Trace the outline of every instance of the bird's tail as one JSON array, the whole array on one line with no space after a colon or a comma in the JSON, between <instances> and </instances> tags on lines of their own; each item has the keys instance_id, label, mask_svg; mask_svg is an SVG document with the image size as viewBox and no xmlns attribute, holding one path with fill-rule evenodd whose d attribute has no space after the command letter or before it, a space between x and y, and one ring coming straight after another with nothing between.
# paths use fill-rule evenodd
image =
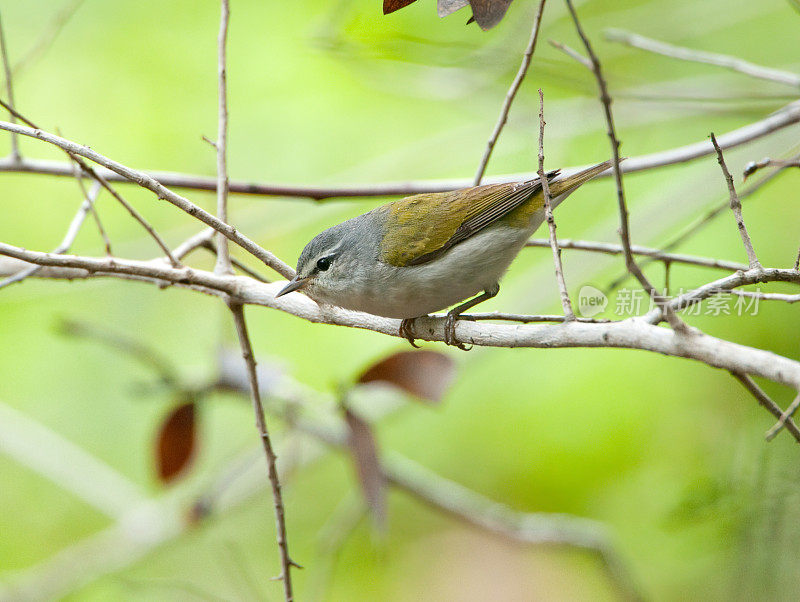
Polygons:
<instances>
[{"instance_id":1,"label":"bird's tail","mask_svg":"<svg viewBox=\"0 0 800 602\"><path fill-rule=\"evenodd\" d=\"M573 191L583 184L609 169L613 164L613 160L609 160L583 170L570 174L559 174L554 178L549 180L549 187L551 199L553 199L553 206L555 206L566 198ZM622 157L620 161L625 160Z\"/></svg>"}]
</instances>

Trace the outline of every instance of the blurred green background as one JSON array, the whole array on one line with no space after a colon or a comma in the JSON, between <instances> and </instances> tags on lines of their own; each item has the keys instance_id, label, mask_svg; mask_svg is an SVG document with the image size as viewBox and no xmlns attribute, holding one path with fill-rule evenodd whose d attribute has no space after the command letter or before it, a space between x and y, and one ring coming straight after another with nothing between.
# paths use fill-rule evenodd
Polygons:
<instances>
[{"instance_id":1,"label":"blurred green background","mask_svg":"<svg viewBox=\"0 0 800 602\"><path fill-rule=\"evenodd\" d=\"M728 374L688 361L631 351L475 349L467 353L428 344L455 359L458 377L439 407L409 402L375 426L379 443L462 485L521 511L567 513L606 523L625 566L645 599L795 599L800 584L798 511L800 472L796 444L786 435L767 445L762 436L773 420ZM271 500L265 488L155 547L146 545L159 515L166 533L177 527L190 502L226 465L258 443L249 405L234 395L214 394L200 404L199 452L188 474L168 490L158 482L153 465L154 435L175 401L170 393L152 386L153 374L124 355L56 332L60 319L75 319L145 340L174 363L185 381L202 383L214 373L217 349L232 342L230 316L216 299L115 280L63 282L31 280L0 291L0 405L20 417L18 438L31 442L32 420L123 475L140 493L159 502L124 518L117 532L110 517L45 475L59 447L29 450L45 467L20 463L8 420L0 440L0 585L29 578L50 584L87 566L105 566L61 592L68 600L281 599ZM310 184L472 177L526 43L536 2L517 0L500 26L487 33L465 24L468 9L440 21L433 0L423 0L384 18L378 0L299 0L290 3L233 0L229 44L230 178ZM15 76L17 106L32 120L134 168L214 174L215 154L200 136L216 137L216 1L84 0L49 47L26 63ZM284 482L291 555L306 568L294 573L298 600L614 600L618 596L601 565L584 551L516 545L465 525L393 490L389 497L389 529L382 540L363 519L332 554L329 533L359 489L349 458L340 452L322 454L308 464L297 460L311 444L272 417L283 460L298 462ZM631 156L688 144L762 118L798 96L788 88L710 67L653 56L602 40L602 29L616 26L684 46L731 54L771 67L799 71L800 16L790 1L592 0L577 6L608 74L624 154ZM562 2L549 3L535 59L489 166L489 175L535 170L539 86L545 93L547 167L584 164L607 159L609 148L591 74L545 43L550 38L580 47ZM351 329L311 324L276 311L251 307L248 316L257 353L318 393L329 408L338 390L374 361L408 346L397 339ZM634 243L663 244L728 195L715 158L625 177ZM5 173L0 176L0 241L42 251L56 246L81 200L74 180ZM232 223L291 264L315 232L386 200L328 201L233 196ZM789 267L797 251L800 174L787 172L745 202L745 216L762 264ZM688 320L709 333L798 358L798 312L792 305L762 303L756 316L697 316ZM480 309L532 313L560 312L549 249L527 249L514 263L499 296ZM557 213L559 237L616 241L617 218L612 183L608 179L580 189ZM28 55L71 2L0 0L11 63ZM173 246L199 229L196 222L139 188L118 187ZM106 194L97 205L119 256L145 259L155 255L153 243ZM733 219L727 212L680 248L683 252L746 261ZM621 259L565 251L565 272L571 293L588 283L602 289L624 268ZM745 162L797 152L798 126L725 154L738 183ZM705 283L719 273L675 265L670 280L675 289ZM101 257L103 244L88 221L72 250ZM64 155L36 141L21 140L23 155L61 160ZM114 555L114 538L126 535L141 543L140 553ZM213 211L214 194L189 192L191 200ZM790 393L766 382L765 389L785 406ZM80 474L99 491L115 482ZM194 264L210 269L214 261L200 252ZM663 282L663 267L652 264L647 273ZM262 481L261 457L256 456L256 481Z\"/></svg>"}]
</instances>

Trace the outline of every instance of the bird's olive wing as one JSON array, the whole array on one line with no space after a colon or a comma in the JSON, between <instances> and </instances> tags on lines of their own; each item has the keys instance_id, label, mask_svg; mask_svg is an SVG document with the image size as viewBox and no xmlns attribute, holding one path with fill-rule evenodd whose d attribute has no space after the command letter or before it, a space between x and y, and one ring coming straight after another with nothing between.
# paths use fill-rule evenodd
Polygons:
<instances>
[{"instance_id":1,"label":"bird's olive wing","mask_svg":"<svg viewBox=\"0 0 800 602\"><path fill-rule=\"evenodd\" d=\"M542 191L538 179L526 182L488 185L444 193L426 194L404 198L389 205L386 233L381 246L381 259L389 264L401 267L419 265L435 259L452 247L500 219ZM548 179L554 178L558 171L548 172Z\"/></svg>"}]
</instances>

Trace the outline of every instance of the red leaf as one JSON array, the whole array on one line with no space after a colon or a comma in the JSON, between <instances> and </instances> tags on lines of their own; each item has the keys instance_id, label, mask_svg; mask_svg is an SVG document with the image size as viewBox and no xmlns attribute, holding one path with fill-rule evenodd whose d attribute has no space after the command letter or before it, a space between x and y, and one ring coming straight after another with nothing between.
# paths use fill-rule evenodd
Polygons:
<instances>
[{"instance_id":1,"label":"red leaf","mask_svg":"<svg viewBox=\"0 0 800 602\"><path fill-rule=\"evenodd\" d=\"M178 406L170 413L162 424L157 437L156 454L156 461L160 480L165 483L169 483L183 471L192 459L196 446L196 415L194 402L188 402Z\"/></svg>"},{"instance_id":2,"label":"red leaf","mask_svg":"<svg viewBox=\"0 0 800 602\"><path fill-rule=\"evenodd\" d=\"M389 14L407 6L416 1L417 0L383 0L383 11L384 15Z\"/></svg>"},{"instance_id":3,"label":"red leaf","mask_svg":"<svg viewBox=\"0 0 800 602\"><path fill-rule=\"evenodd\" d=\"M473 12L474 19L483 30L491 29L501 21L505 15L512 1L513 0L470 0L470 4Z\"/></svg>"},{"instance_id":4,"label":"red leaf","mask_svg":"<svg viewBox=\"0 0 800 602\"><path fill-rule=\"evenodd\" d=\"M422 399L435 403L441 400L454 378L455 372L453 360L447 355L438 352L427 350L399 352L373 365L364 372L357 382L361 383L380 382L388 383Z\"/></svg>"},{"instance_id":5,"label":"red leaf","mask_svg":"<svg viewBox=\"0 0 800 602\"><path fill-rule=\"evenodd\" d=\"M368 505L379 528L383 528L386 520L386 484L378 457L377 446L369 424L345 407L345 420L348 426L348 443L355 465L364 496Z\"/></svg>"}]
</instances>

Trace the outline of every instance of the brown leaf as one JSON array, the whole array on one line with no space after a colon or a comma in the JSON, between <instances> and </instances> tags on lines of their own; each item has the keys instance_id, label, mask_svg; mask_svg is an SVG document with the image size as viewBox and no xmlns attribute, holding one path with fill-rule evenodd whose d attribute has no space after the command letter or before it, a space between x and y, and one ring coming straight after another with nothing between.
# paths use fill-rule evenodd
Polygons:
<instances>
[{"instance_id":1,"label":"brown leaf","mask_svg":"<svg viewBox=\"0 0 800 602\"><path fill-rule=\"evenodd\" d=\"M166 418L162 424L157 437L156 452L156 460L159 477L162 482L168 483L175 479L187 466L193 457L196 446L196 404L192 402L187 402L176 407Z\"/></svg>"},{"instance_id":2,"label":"brown leaf","mask_svg":"<svg viewBox=\"0 0 800 602\"><path fill-rule=\"evenodd\" d=\"M377 446L369 424L352 412L349 408L344 407L345 420L348 426L348 443L355 465L365 499L378 527L382 529L385 525L386 519L386 484L378 456Z\"/></svg>"},{"instance_id":3,"label":"brown leaf","mask_svg":"<svg viewBox=\"0 0 800 602\"><path fill-rule=\"evenodd\" d=\"M383 0L383 11L384 15L389 14L407 6L416 1L417 0Z\"/></svg>"},{"instance_id":4,"label":"brown leaf","mask_svg":"<svg viewBox=\"0 0 800 602\"><path fill-rule=\"evenodd\" d=\"M424 400L437 403L441 400L456 375L453 361L448 355L428 350L399 352L373 365L364 372L357 382L361 383L380 382L388 383Z\"/></svg>"},{"instance_id":5,"label":"brown leaf","mask_svg":"<svg viewBox=\"0 0 800 602\"><path fill-rule=\"evenodd\" d=\"M484 30L490 29L496 25L502 20L512 1L513 0L469 0L473 13L473 17L480 27Z\"/></svg>"}]
</instances>

